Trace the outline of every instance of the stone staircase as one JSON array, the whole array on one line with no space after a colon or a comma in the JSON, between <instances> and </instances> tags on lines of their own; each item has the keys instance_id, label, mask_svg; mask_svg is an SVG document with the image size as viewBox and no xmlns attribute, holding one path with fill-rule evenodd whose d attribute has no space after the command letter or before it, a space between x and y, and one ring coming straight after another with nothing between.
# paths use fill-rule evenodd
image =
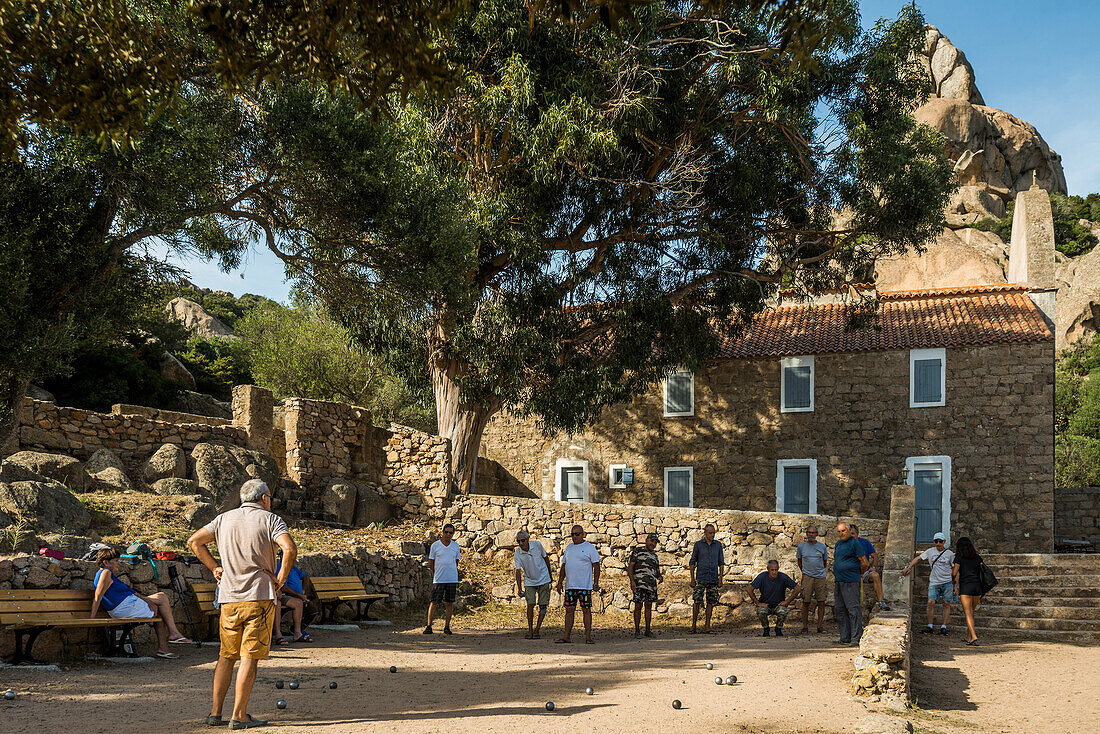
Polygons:
<instances>
[{"instance_id":1,"label":"stone staircase","mask_svg":"<svg viewBox=\"0 0 1100 734\"><path fill-rule=\"evenodd\" d=\"M1049 639L1084 639L1100 641L1100 554L986 554L982 557L998 577L999 583L984 599L977 612L978 634L988 633ZM915 594L914 625L923 625L927 583L927 565L923 563L924 571L918 578L919 593ZM953 612L952 626L962 626L963 622L961 608L957 607Z\"/></svg>"}]
</instances>

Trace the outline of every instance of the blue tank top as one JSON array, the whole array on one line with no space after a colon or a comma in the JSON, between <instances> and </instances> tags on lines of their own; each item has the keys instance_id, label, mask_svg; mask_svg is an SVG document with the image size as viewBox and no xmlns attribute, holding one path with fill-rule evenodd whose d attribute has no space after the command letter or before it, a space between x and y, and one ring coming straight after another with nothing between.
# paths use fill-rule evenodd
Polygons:
<instances>
[{"instance_id":1,"label":"blue tank top","mask_svg":"<svg viewBox=\"0 0 1100 734\"><path fill-rule=\"evenodd\" d=\"M115 609L121 602L134 593L132 589L122 582L112 573L111 575L112 583L103 596L101 602L101 606L108 611ZM96 572L94 582L97 587L100 576L108 569L101 569Z\"/></svg>"}]
</instances>

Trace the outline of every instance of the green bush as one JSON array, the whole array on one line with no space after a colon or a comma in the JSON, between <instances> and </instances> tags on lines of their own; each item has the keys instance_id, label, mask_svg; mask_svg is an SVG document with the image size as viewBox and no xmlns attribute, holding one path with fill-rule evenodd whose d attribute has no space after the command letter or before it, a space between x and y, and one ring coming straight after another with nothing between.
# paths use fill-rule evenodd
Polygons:
<instances>
[{"instance_id":1,"label":"green bush","mask_svg":"<svg viewBox=\"0 0 1100 734\"><path fill-rule=\"evenodd\" d=\"M1071 256L1077 256L1091 251L1098 241L1087 226L1080 224L1079 220L1083 219L1094 222L1100 222L1100 194L1090 194L1086 197L1064 195L1052 192L1050 196L1054 223L1055 246L1058 251ZM1014 202L1010 202L1007 207L1006 217L999 219L985 218L973 224L973 228L994 233L1006 243L1011 241L1011 230Z\"/></svg>"},{"instance_id":2,"label":"green bush","mask_svg":"<svg viewBox=\"0 0 1100 734\"><path fill-rule=\"evenodd\" d=\"M1055 401L1054 405L1055 431L1059 434L1067 432L1070 421L1080 406L1081 379L1078 377L1059 368L1055 374Z\"/></svg>"},{"instance_id":3,"label":"green bush","mask_svg":"<svg viewBox=\"0 0 1100 734\"><path fill-rule=\"evenodd\" d=\"M239 340L227 339L219 339L207 340L198 336L192 336L186 343L183 349L173 353L188 369L195 378L197 391L211 395L222 400L231 400L233 386L243 384L250 384L254 382L246 349Z\"/></svg>"},{"instance_id":4,"label":"green bush","mask_svg":"<svg viewBox=\"0 0 1100 734\"><path fill-rule=\"evenodd\" d=\"M159 367L164 351L163 345L155 343L137 343L137 337L131 337L129 341L96 346L78 351L73 360L71 374L66 377L57 377L44 381L42 386L54 394L59 404L107 413L113 404L122 403L142 405L156 408L175 409L177 397L182 386L161 376Z\"/></svg>"},{"instance_id":5,"label":"green bush","mask_svg":"<svg viewBox=\"0 0 1100 734\"><path fill-rule=\"evenodd\" d=\"M1069 487L1100 486L1100 439L1081 436L1056 436L1055 447L1055 487Z\"/></svg>"}]
</instances>

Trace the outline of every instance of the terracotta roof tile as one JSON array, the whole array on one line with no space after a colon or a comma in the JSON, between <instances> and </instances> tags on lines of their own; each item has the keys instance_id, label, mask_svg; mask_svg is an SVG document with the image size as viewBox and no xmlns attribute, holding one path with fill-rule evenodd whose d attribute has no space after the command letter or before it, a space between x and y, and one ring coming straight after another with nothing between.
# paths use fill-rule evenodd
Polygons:
<instances>
[{"instance_id":1,"label":"terracotta roof tile","mask_svg":"<svg viewBox=\"0 0 1100 734\"><path fill-rule=\"evenodd\" d=\"M757 316L752 325L740 335L719 334L720 347L718 359L962 346L1003 343L1052 341L1054 337L1039 311L1022 287L1010 285L880 293L878 311L870 326L848 330L844 305L837 303L782 306L766 310Z\"/></svg>"}]
</instances>

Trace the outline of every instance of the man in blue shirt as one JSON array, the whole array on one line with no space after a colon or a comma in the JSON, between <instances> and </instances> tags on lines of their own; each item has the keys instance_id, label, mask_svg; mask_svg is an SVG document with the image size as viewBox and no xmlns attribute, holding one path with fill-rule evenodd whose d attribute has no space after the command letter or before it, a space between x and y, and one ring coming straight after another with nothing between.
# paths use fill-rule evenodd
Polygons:
<instances>
[{"instance_id":1,"label":"man in blue shirt","mask_svg":"<svg viewBox=\"0 0 1100 734\"><path fill-rule=\"evenodd\" d=\"M862 611L860 601L860 590L862 573L869 567L869 560L859 540L853 536L847 523L842 522L837 525L838 540L834 548L834 560L833 567L835 583L834 594L834 613L838 621L839 631L838 644L857 645L863 630Z\"/></svg>"},{"instance_id":2,"label":"man in blue shirt","mask_svg":"<svg viewBox=\"0 0 1100 734\"><path fill-rule=\"evenodd\" d=\"M877 606L884 611L890 611L889 605L885 602L881 578L877 568L877 552L870 540L860 537L858 526L852 522L849 527L853 535L860 543L869 560L869 566L862 576L862 581L871 580L876 596ZM861 586L861 599L862 597L862 584Z\"/></svg>"},{"instance_id":3,"label":"man in blue shirt","mask_svg":"<svg viewBox=\"0 0 1100 734\"><path fill-rule=\"evenodd\" d=\"M302 642L309 643L313 642L312 637L302 629L316 614L304 591L310 578L295 565L291 570L276 602L276 610L273 643L283 645L293 642ZM281 615L283 605L291 610L293 623L293 636L289 642L282 636L281 627ZM278 574L282 559L280 555L276 571Z\"/></svg>"},{"instance_id":4,"label":"man in blue shirt","mask_svg":"<svg viewBox=\"0 0 1100 734\"><path fill-rule=\"evenodd\" d=\"M763 636L770 636L769 615L776 615L775 636L783 636L783 625L789 610L790 603L798 596L799 586L791 577L779 571L779 562L773 559L768 561L766 572L762 572L752 581L748 590L751 600L757 608L757 613L763 627ZM761 592L758 600L756 593L757 589ZM788 589L792 590L789 596L785 593Z\"/></svg>"},{"instance_id":5,"label":"man in blue shirt","mask_svg":"<svg viewBox=\"0 0 1100 734\"><path fill-rule=\"evenodd\" d=\"M689 567L693 592L693 612L691 634L697 633L697 622L701 607L706 604L704 633L711 634L710 624L713 608L718 602L719 590L724 574L725 567L723 545L715 539L716 529L713 524L707 523L704 529L704 538L695 543L689 563Z\"/></svg>"}]
</instances>

